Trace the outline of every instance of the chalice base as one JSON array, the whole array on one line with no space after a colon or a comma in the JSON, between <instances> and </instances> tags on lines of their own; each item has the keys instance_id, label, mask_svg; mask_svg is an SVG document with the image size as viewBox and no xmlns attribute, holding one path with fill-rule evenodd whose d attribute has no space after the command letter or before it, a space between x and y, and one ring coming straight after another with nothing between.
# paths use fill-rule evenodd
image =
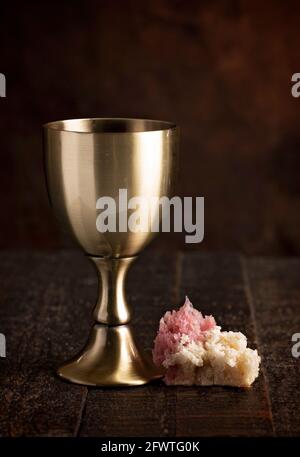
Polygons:
<instances>
[{"instance_id":1,"label":"chalice base","mask_svg":"<svg viewBox=\"0 0 300 457\"><path fill-rule=\"evenodd\" d=\"M57 372L60 377L71 382L83 385L96 386L135 386L145 384L153 380L161 378L163 375L162 371L153 364L151 354L142 353L138 350L133 338L131 329L129 325L110 326L99 324L95 324L92 328L88 342L80 354L58 368Z\"/></svg>"}]
</instances>

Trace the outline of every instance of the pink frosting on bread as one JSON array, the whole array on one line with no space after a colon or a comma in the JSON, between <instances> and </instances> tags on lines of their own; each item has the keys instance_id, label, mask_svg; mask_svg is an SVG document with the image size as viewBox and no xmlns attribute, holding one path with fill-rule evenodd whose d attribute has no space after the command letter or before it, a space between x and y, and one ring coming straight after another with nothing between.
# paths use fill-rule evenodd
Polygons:
<instances>
[{"instance_id":1,"label":"pink frosting on bread","mask_svg":"<svg viewBox=\"0 0 300 457\"><path fill-rule=\"evenodd\" d=\"M155 364L161 365L165 359L169 357L169 355L175 352L180 341L183 335L187 335L190 341L200 342L205 340L205 333L209 330L213 329L216 325L215 319L211 316L203 316L201 312L194 308L187 296L185 302L177 311L175 310L166 312L160 321L158 333L154 341L153 359Z\"/></svg>"}]
</instances>

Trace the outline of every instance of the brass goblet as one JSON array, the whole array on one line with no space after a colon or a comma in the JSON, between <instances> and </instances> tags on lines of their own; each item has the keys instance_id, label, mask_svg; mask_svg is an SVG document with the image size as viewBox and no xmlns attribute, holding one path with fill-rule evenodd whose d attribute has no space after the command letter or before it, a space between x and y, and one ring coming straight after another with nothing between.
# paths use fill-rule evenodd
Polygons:
<instances>
[{"instance_id":1,"label":"brass goblet","mask_svg":"<svg viewBox=\"0 0 300 457\"><path fill-rule=\"evenodd\" d=\"M151 240L155 234L151 230L150 222L145 230L137 232L119 230L102 233L97 230L96 221L99 214L96 203L101 196L110 197L117 200L120 189L127 189L128 199L137 196L147 198L168 196L171 188L176 160L178 137L178 130L174 124L160 121L138 119L91 118L58 121L46 124L44 128L44 143L46 179L51 204L60 222L73 236L97 268L100 281L99 296L94 312L95 323L92 329L87 344L79 354L58 369L58 374L63 378L79 384L107 386L144 384L161 375L147 356L137 349L129 324L131 312L126 299L124 282L129 267L140 252Z\"/></svg>"}]
</instances>

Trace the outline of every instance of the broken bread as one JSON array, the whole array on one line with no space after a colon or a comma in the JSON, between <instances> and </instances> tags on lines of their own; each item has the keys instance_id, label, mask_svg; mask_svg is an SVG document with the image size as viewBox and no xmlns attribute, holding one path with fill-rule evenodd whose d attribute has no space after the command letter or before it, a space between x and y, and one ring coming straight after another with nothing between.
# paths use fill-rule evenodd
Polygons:
<instances>
[{"instance_id":1,"label":"broken bread","mask_svg":"<svg viewBox=\"0 0 300 457\"><path fill-rule=\"evenodd\" d=\"M157 335L154 342L153 359L156 365L164 367L166 371L164 380L167 385L222 385L242 387L250 387L259 374L260 358L257 351L247 347L247 338L242 332L221 331L221 327L216 325L215 319L211 316L203 316L186 297L184 305L178 310L169 311L161 318Z\"/></svg>"}]
</instances>

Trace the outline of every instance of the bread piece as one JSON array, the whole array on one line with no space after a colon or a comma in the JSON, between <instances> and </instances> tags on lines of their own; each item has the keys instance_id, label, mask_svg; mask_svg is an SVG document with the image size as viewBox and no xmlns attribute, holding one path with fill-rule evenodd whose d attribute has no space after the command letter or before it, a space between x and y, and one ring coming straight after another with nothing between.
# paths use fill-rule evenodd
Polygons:
<instances>
[{"instance_id":1,"label":"bread piece","mask_svg":"<svg viewBox=\"0 0 300 457\"><path fill-rule=\"evenodd\" d=\"M259 374L260 357L256 351L247 347L247 337L240 332L231 332L221 331L221 327L217 326L212 316L203 317L201 313L195 309L187 298L185 304L177 311L167 312L161 320L159 330L155 341L153 353L154 362L166 369L165 381L167 385L223 385L243 387L250 387Z\"/></svg>"}]
</instances>

